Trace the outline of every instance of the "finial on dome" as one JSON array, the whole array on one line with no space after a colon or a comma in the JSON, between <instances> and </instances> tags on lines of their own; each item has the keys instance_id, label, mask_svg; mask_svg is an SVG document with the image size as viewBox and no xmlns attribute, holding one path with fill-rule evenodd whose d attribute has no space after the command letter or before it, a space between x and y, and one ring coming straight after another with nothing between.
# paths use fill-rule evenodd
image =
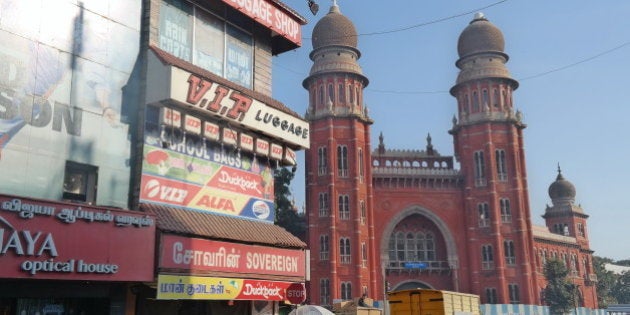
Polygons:
<instances>
[{"instance_id":1,"label":"finial on dome","mask_svg":"<svg viewBox=\"0 0 630 315\"><path fill-rule=\"evenodd\" d=\"M557 176L557 180L562 180L564 179L562 175L561 168L559 163L558 161L557 170L558 174Z\"/></svg>"},{"instance_id":2,"label":"finial on dome","mask_svg":"<svg viewBox=\"0 0 630 315\"><path fill-rule=\"evenodd\" d=\"M337 3L337 0L332 0L333 3L329 10L329 13L341 13L339 7Z\"/></svg>"},{"instance_id":3,"label":"finial on dome","mask_svg":"<svg viewBox=\"0 0 630 315\"><path fill-rule=\"evenodd\" d=\"M476 12L478 13L475 13L473 21L474 20L482 20L486 19L485 15L481 12Z\"/></svg>"}]
</instances>

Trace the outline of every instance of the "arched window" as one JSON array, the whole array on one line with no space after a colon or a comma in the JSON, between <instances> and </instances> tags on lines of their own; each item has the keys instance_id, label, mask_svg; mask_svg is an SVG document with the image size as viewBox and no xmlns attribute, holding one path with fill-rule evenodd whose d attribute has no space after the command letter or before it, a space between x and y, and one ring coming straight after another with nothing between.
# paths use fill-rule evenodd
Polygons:
<instances>
[{"instance_id":1,"label":"arched window","mask_svg":"<svg viewBox=\"0 0 630 315\"><path fill-rule=\"evenodd\" d=\"M324 90L323 86L320 86L319 89L319 105L322 106L325 104L324 95Z\"/></svg>"},{"instance_id":2,"label":"arched window","mask_svg":"<svg viewBox=\"0 0 630 315\"><path fill-rule=\"evenodd\" d=\"M468 94L465 94L463 100L463 106L462 111L465 113L469 113L469 99Z\"/></svg>"},{"instance_id":3,"label":"arched window","mask_svg":"<svg viewBox=\"0 0 630 315\"><path fill-rule=\"evenodd\" d=\"M341 299L344 300L351 300L352 298L352 289L351 282L342 282L341 285Z\"/></svg>"},{"instance_id":4,"label":"arched window","mask_svg":"<svg viewBox=\"0 0 630 315\"><path fill-rule=\"evenodd\" d=\"M500 201L501 221L503 223L510 223L512 220L510 205L510 200L506 198L501 198Z\"/></svg>"},{"instance_id":5,"label":"arched window","mask_svg":"<svg viewBox=\"0 0 630 315\"><path fill-rule=\"evenodd\" d=\"M474 167L475 185L478 186L485 186L486 184L485 171L485 164L483 151L475 151L474 154L474 161L475 169Z\"/></svg>"},{"instance_id":6,"label":"arched window","mask_svg":"<svg viewBox=\"0 0 630 315\"><path fill-rule=\"evenodd\" d=\"M327 148L325 147L319 147L318 150L318 174L319 176L324 175L326 175L327 171Z\"/></svg>"},{"instance_id":7,"label":"arched window","mask_svg":"<svg viewBox=\"0 0 630 315\"><path fill-rule=\"evenodd\" d=\"M350 264L351 260L351 250L350 239L348 238L341 238L339 244L340 260L342 264Z\"/></svg>"},{"instance_id":8,"label":"arched window","mask_svg":"<svg viewBox=\"0 0 630 315\"><path fill-rule=\"evenodd\" d=\"M347 195L339 195L338 202L339 210L339 218L342 220L348 220L350 217L350 213L349 196Z\"/></svg>"},{"instance_id":9,"label":"arched window","mask_svg":"<svg viewBox=\"0 0 630 315\"><path fill-rule=\"evenodd\" d=\"M477 91L473 91L472 97L473 113L478 112L479 112L479 100L478 96Z\"/></svg>"},{"instance_id":10,"label":"arched window","mask_svg":"<svg viewBox=\"0 0 630 315\"><path fill-rule=\"evenodd\" d=\"M485 88L482 92L482 107L483 105L485 109L486 106L489 106L489 101L488 92Z\"/></svg>"},{"instance_id":11,"label":"arched window","mask_svg":"<svg viewBox=\"0 0 630 315\"><path fill-rule=\"evenodd\" d=\"M348 175L348 150L346 146L342 145L341 145L337 147L337 158L338 176L343 177L347 177Z\"/></svg>"},{"instance_id":12,"label":"arched window","mask_svg":"<svg viewBox=\"0 0 630 315\"><path fill-rule=\"evenodd\" d=\"M419 232L416 235L416 255L419 261L436 261L435 246L435 242L434 235L430 232L425 233Z\"/></svg>"},{"instance_id":13,"label":"arched window","mask_svg":"<svg viewBox=\"0 0 630 315\"><path fill-rule=\"evenodd\" d=\"M478 203L477 205L478 209L479 221L479 227L489 227L490 225L491 215L489 209L489 204L487 203Z\"/></svg>"},{"instance_id":14,"label":"arched window","mask_svg":"<svg viewBox=\"0 0 630 315\"><path fill-rule=\"evenodd\" d=\"M403 232L399 232L397 233L396 234L396 253L397 257L396 257L398 261L405 261L405 237Z\"/></svg>"},{"instance_id":15,"label":"arched window","mask_svg":"<svg viewBox=\"0 0 630 315\"><path fill-rule=\"evenodd\" d=\"M499 181L506 181L507 179L506 155L505 150L504 149L496 149L495 152L496 166L497 176Z\"/></svg>"},{"instance_id":16,"label":"arched window","mask_svg":"<svg viewBox=\"0 0 630 315\"><path fill-rule=\"evenodd\" d=\"M349 94L348 92L349 96L349 102L350 104L354 104L354 91L351 84L350 86L349 84L348 88Z\"/></svg>"},{"instance_id":17,"label":"arched window","mask_svg":"<svg viewBox=\"0 0 630 315\"><path fill-rule=\"evenodd\" d=\"M493 269L494 267L494 263L492 245L483 245L481 249L482 261L482 269L486 270Z\"/></svg>"},{"instance_id":18,"label":"arched window","mask_svg":"<svg viewBox=\"0 0 630 315\"><path fill-rule=\"evenodd\" d=\"M338 101L341 103L345 103L345 95L344 91L345 91L344 85L343 83L339 83L338 86Z\"/></svg>"},{"instance_id":19,"label":"arched window","mask_svg":"<svg viewBox=\"0 0 630 315\"><path fill-rule=\"evenodd\" d=\"M518 284L510 284L508 285L509 293L509 300L510 304L518 304L520 303L520 299L519 288Z\"/></svg>"},{"instance_id":20,"label":"arched window","mask_svg":"<svg viewBox=\"0 0 630 315\"><path fill-rule=\"evenodd\" d=\"M329 214L329 202L328 193L326 192L322 192L320 193L319 194L319 216L322 217L327 217Z\"/></svg>"},{"instance_id":21,"label":"arched window","mask_svg":"<svg viewBox=\"0 0 630 315\"><path fill-rule=\"evenodd\" d=\"M361 200L360 203L360 220L361 224L365 224L366 222L367 215L365 201Z\"/></svg>"},{"instance_id":22,"label":"arched window","mask_svg":"<svg viewBox=\"0 0 630 315\"><path fill-rule=\"evenodd\" d=\"M390 266L397 266L402 267L405 262L429 262L437 260L436 253L435 235L431 232L415 232L417 233L397 231L399 232L393 232L389 240L389 254Z\"/></svg>"},{"instance_id":23,"label":"arched window","mask_svg":"<svg viewBox=\"0 0 630 315\"><path fill-rule=\"evenodd\" d=\"M504 247L505 261L507 265L512 265L516 264L515 257L515 253L514 242L510 240L505 240L504 243Z\"/></svg>"},{"instance_id":24,"label":"arched window","mask_svg":"<svg viewBox=\"0 0 630 315\"><path fill-rule=\"evenodd\" d=\"M328 260L329 258L329 239L328 235L321 235L320 238L320 260Z\"/></svg>"},{"instance_id":25,"label":"arched window","mask_svg":"<svg viewBox=\"0 0 630 315\"><path fill-rule=\"evenodd\" d=\"M486 288L485 291L486 303L489 304L496 304L498 303L497 292L496 288Z\"/></svg>"},{"instance_id":26,"label":"arched window","mask_svg":"<svg viewBox=\"0 0 630 315\"><path fill-rule=\"evenodd\" d=\"M364 165L363 156L363 152L361 148L359 148L358 153L358 164L360 181L363 182L364 172Z\"/></svg>"},{"instance_id":27,"label":"arched window","mask_svg":"<svg viewBox=\"0 0 630 315\"><path fill-rule=\"evenodd\" d=\"M406 260L411 261L419 261L419 258L416 251L416 241L417 241L415 236L413 233L409 232L406 236Z\"/></svg>"},{"instance_id":28,"label":"arched window","mask_svg":"<svg viewBox=\"0 0 630 315\"><path fill-rule=\"evenodd\" d=\"M493 91L493 100L492 100L494 108L498 108L499 106L499 93L497 89L495 88Z\"/></svg>"},{"instance_id":29,"label":"arched window","mask_svg":"<svg viewBox=\"0 0 630 315\"><path fill-rule=\"evenodd\" d=\"M333 85L334 84L330 83L328 85L328 98L327 102L329 101L333 101L335 100L334 95L334 90Z\"/></svg>"},{"instance_id":30,"label":"arched window","mask_svg":"<svg viewBox=\"0 0 630 315\"><path fill-rule=\"evenodd\" d=\"M330 295L330 283L329 279L320 279L320 304L323 305L329 305L331 304Z\"/></svg>"},{"instance_id":31,"label":"arched window","mask_svg":"<svg viewBox=\"0 0 630 315\"><path fill-rule=\"evenodd\" d=\"M366 243L363 242L361 245L362 261L362 267L367 267L368 254L367 253L367 247Z\"/></svg>"}]
</instances>

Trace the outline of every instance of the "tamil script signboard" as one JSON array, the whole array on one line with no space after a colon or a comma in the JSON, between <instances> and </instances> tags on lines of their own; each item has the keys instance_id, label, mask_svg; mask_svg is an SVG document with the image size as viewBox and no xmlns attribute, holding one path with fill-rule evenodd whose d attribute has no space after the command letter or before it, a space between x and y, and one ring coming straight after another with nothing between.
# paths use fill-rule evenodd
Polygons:
<instances>
[{"instance_id":1,"label":"tamil script signboard","mask_svg":"<svg viewBox=\"0 0 630 315\"><path fill-rule=\"evenodd\" d=\"M106 281L153 281L153 268L147 267L153 265L155 234L155 218L138 212L117 210L86 205L43 201L34 199L0 195L0 278L43 279Z\"/></svg>"},{"instance_id":2,"label":"tamil script signboard","mask_svg":"<svg viewBox=\"0 0 630 315\"><path fill-rule=\"evenodd\" d=\"M216 271L233 273L271 275L295 276L304 278L306 274L306 260L304 251L280 248L249 245L194 238L190 238L173 235L162 234L159 267L164 268L204 271Z\"/></svg>"},{"instance_id":3,"label":"tamil script signboard","mask_svg":"<svg viewBox=\"0 0 630 315\"><path fill-rule=\"evenodd\" d=\"M158 274L157 299L162 300L167 300L174 299L181 300L185 299L200 300L253 300L282 301L286 301L286 291L292 284L292 282L274 281L249 279L187 276L183 276Z\"/></svg>"}]
</instances>

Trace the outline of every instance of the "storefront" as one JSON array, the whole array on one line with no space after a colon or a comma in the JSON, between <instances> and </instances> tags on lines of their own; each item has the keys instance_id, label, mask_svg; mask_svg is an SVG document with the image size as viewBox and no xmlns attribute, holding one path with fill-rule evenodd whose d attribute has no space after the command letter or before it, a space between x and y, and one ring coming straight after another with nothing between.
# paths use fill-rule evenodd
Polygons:
<instances>
[{"instance_id":1,"label":"storefront","mask_svg":"<svg viewBox=\"0 0 630 315\"><path fill-rule=\"evenodd\" d=\"M295 113L267 96L243 88L211 73L195 67L155 47L151 47L148 53L148 77L157 79L147 86L147 104L145 112L144 138L139 195L139 209L156 217L158 233L158 268L156 281L143 287L139 295L138 314L219 314L268 315L279 314L280 305L289 301L288 295L305 297L303 285L307 278L307 252L305 243L274 223L276 212L274 201L274 172L277 167L296 165L296 151L308 145L309 125Z\"/></svg>"},{"instance_id":2,"label":"storefront","mask_svg":"<svg viewBox=\"0 0 630 315\"><path fill-rule=\"evenodd\" d=\"M271 97L271 59L275 55L301 46L301 26L307 21L282 2L265 0L245 4L237 1L151 0L145 11L150 30L145 62L146 68L141 131L143 144L135 156L138 185L137 203L139 210L155 216L158 231L157 270L156 280L138 289L137 314L238 315L278 315L280 305L296 296L305 297L304 284L308 279L306 243L273 223L276 216L273 173L279 167L296 167L296 152L309 147L309 124L295 112Z\"/></svg>"},{"instance_id":3,"label":"storefront","mask_svg":"<svg viewBox=\"0 0 630 315\"><path fill-rule=\"evenodd\" d=\"M150 282L154 280L155 217L144 213L80 204L57 202L5 195L0 195L0 274L0 314L36 315L99 314L133 314L135 306L132 289L142 282Z\"/></svg>"},{"instance_id":4,"label":"storefront","mask_svg":"<svg viewBox=\"0 0 630 315\"><path fill-rule=\"evenodd\" d=\"M142 210L156 215L159 232L158 274L156 282L145 287L138 303L138 314L224 314L279 314L279 306L296 301L295 297L301 297L298 303L305 300L304 282L307 274L307 254L301 241L279 226L224 216L209 215L199 212L152 204L142 204Z\"/></svg>"}]
</instances>

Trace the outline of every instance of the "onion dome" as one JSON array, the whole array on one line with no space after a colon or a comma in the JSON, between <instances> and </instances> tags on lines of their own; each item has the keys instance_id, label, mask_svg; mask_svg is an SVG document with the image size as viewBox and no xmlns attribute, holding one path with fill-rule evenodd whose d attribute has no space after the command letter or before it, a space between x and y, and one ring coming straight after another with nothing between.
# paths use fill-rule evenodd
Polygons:
<instances>
[{"instance_id":1,"label":"onion dome","mask_svg":"<svg viewBox=\"0 0 630 315\"><path fill-rule=\"evenodd\" d=\"M457 46L459 57L462 58L476 53L485 52L498 52L503 53L505 45L503 34L498 28L488 21L482 13L477 13L474 18L461 34L458 40L458 48Z\"/></svg>"},{"instance_id":2,"label":"onion dome","mask_svg":"<svg viewBox=\"0 0 630 315\"><path fill-rule=\"evenodd\" d=\"M574 185L562 176L560 168L558 166L558 174L556 179L549 187L548 191L549 195L552 200L557 199L574 199L576 195L576 190Z\"/></svg>"},{"instance_id":3,"label":"onion dome","mask_svg":"<svg viewBox=\"0 0 630 315\"><path fill-rule=\"evenodd\" d=\"M338 6L335 3L330 9L328 14L318 21L313 30L312 35L312 41L313 49L315 50L322 47L334 45L348 46L350 47L357 48L357 32L353 22L341 13Z\"/></svg>"},{"instance_id":4,"label":"onion dome","mask_svg":"<svg viewBox=\"0 0 630 315\"><path fill-rule=\"evenodd\" d=\"M501 79L506 81L514 91L518 88L518 82L512 78L506 66L509 56L504 52L505 44L504 38L502 33L498 28L488 21L486 17L481 13L476 13L473 19L460 35L457 46L459 58L456 62L456 66L461 70L458 75L455 86L451 90L451 94L455 96L459 87L468 82L483 79Z\"/></svg>"},{"instance_id":5,"label":"onion dome","mask_svg":"<svg viewBox=\"0 0 630 315\"><path fill-rule=\"evenodd\" d=\"M314 62L312 66L308 77L303 81L303 85L306 89L314 77L322 75L337 75L344 73L357 76L363 83L363 88L369 84L369 80L363 75L361 67L358 63L361 53L358 48L357 32L353 23L345 16L340 11L339 7L335 1L331 7L328 14L318 21L313 30L312 35L312 39L313 49L309 56Z\"/></svg>"}]
</instances>

